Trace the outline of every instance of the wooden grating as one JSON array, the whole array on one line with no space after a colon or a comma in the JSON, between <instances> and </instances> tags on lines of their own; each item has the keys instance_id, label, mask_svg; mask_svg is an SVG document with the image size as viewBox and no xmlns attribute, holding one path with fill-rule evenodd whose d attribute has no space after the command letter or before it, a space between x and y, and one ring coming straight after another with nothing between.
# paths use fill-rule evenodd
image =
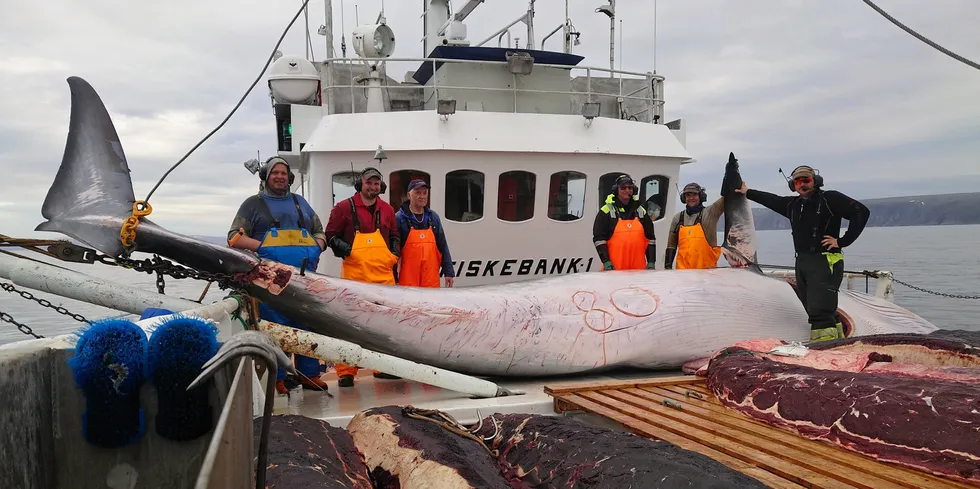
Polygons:
<instances>
[{"instance_id":1,"label":"wooden grating","mask_svg":"<svg viewBox=\"0 0 980 489\"><path fill-rule=\"evenodd\" d=\"M723 406L707 388L703 378L692 376L677 376L623 381L613 381L545 386L544 391L553 397L556 412L585 411L613 420L640 435L663 440L710 457L729 467L753 477L773 488L820 488L905 489L933 488L940 489L974 489L978 487L885 462L827 443L806 439L795 434L770 426Z\"/></svg>"}]
</instances>

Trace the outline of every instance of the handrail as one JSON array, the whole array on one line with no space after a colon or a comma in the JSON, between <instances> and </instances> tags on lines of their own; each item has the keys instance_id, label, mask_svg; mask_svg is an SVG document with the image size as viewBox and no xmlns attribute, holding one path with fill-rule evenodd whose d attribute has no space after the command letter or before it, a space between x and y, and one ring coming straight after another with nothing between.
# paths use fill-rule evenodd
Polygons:
<instances>
[{"instance_id":1,"label":"handrail","mask_svg":"<svg viewBox=\"0 0 980 489\"><path fill-rule=\"evenodd\" d=\"M386 85L386 89L407 90L433 90L433 93L424 100L423 104L429 103L434 95L438 98L440 90L463 90L493 92L513 92L513 111L518 112L518 95L523 93L585 96L587 102L593 102L596 96L617 97L619 101L631 100L643 103L646 107L630 115L630 119L642 114L649 114L650 123L661 123L659 115L666 102L658 96L662 91L663 76L649 72L644 73L608 68L545 63L541 63L534 66L567 70L585 70L585 90L555 90L518 88L517 75L514 75L515 81L510 87L501 87L441 85L435 79L431 84L423 85L409 83L393 85ZM354 92L357 82L353 75L355 64L362 64L366 67L376 63L403 62L431 63L433 76L437 70L437 63L449 63L469 65L506 65L506 61L475 60L437 57L401 57L397 58L329 58L322 62L331 69L342 69L346 65L351 74L351 81L346 84L337 84L329 83L321 87L326 94L334 93L336 89L347 88L350 92L350 113L358 113ZM618 90L593 90L593 71L619 75ZM644 81L642 86L625 95L623 82L624 78L634 81ZM635 95L643 91L645 95Z\"/></svg>"},{"instance_id":2,"label":"handrail","mask_svg":"<svg viewBox=\"0 0 980 489\"><path fill-rule=\"evenodd\" d=\"M506 65L506 61L474 60L451 58L441 58L437 57L429 58L403 57L391 57L389 58L330 58L321 61L324 63L351 64L376 63L399 62L419 62L475 64ZM542 63L535 63L534 66L567 69L592 70L617 74L623 74L646 78L650 78L654 80L665 81L665 76L648 72L646 73L598 67Z\"/></svg>"},{"instance_id":3,"label":"handrail","mask_svg":"<svg viewBox=\"0 0 980 489\"><path fill-rule=\"evenodd\" d=\"M438 89L488 91L519 92L533 93L556 94L579 95L584 95L588 93L583 91L545 90L535 89L509 88L466 86L438 85ZM600 95L605 95L621 97L625 99L643 100L664 103L662 99L648 97L628 95L620 95L615 93L595 92L591 92ZM386 87L391 88L421 90L436 87L414 86L410 86ZM346 88L350 85L331 85L322 88Z\"/></svg>"}]
</instances>

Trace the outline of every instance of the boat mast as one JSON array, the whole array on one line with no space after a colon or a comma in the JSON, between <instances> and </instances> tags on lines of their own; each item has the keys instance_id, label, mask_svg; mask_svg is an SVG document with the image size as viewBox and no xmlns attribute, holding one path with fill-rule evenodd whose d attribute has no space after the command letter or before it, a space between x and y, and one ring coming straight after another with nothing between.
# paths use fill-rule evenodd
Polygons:
<instances>
[{"instance_id":1,"label":"boat mast","mask_svg":"<svg viewBox=\"0 0 980 489\"><path fill-rule=\"evenodd\" d=\"M326 86L322 88L321 99L321 106L325 108L325 114L333 114L333 109L332 88L333 83L332 72L332 67L334 55L333 34L333 13L332 0L324 0L325 4L325 12L324 25L319 29L319 33L325 37L326 51L325 60L323 66L324 74L323 79Z\"/></svg>"}]
</instances>

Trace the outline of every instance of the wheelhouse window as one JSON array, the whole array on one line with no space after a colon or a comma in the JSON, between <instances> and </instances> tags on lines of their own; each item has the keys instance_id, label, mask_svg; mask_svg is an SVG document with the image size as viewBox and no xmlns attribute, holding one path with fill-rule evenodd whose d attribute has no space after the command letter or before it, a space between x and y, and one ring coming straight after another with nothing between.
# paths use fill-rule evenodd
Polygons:
<instances>
[{"instance_id":1,"label":"wheelhouse window","mask_svg":"<svg viewBox=\"0 0 980 489\"><path fill-rule=\"evenodd\" d=\"M431 186L431 177L429 173L419 170L407 169L393 172L389 175L388 184L389 203L397 209L402 203L408 200L407 189L409 183L416 179L421 179Z\"/></svg>"},{"instance_id":2,"label":"wheelhouse window","mask_svg":"<svg viewBox=\"0 0 980 489\"><path fill-rule=\"evenodd\" d=\"M350 171L337 173L332 176L332 184L333 204L335 205L339 202L351 197L356 193L354 186L355 181L359 178L359 173Z\"/></svg>"},{"instance_id":3,"label":"wheelhouse window","mask_svg":"<svg viewBox=\"0 0 980 489\"><path fill-rule=\"evenodd\" d=\"M669 188L669 178L661 175L653 175L642 178L640 185L640 193L639 197L649 216L655 221L664 217L666 210L666 200Z\"/></svg>"},{"instance_id":4,"label":"wheelhouse window","mask_svg":"<svg viewBox=\"0 0 980 489\"><path fill-rule=\"evenodd\" d=\"M611 193L614 193L613 188L617 178L626 172L612 172L604 174L599 178L598 189L598 198L597 207L600 208L604 205L607 198Z\"/></svg>"},{"instance_id":5,"label":"wheelhouse window","mask_svg":"<svg viewBox=\"0 0 980 489\"><path fill-rule=\"evenodd\" d=\"M574 221L583 218L586 193L586 175L580 172L572 171L561 171L551 175L550 180L548 210L548 217L553 220L560 221ZM604 196L599 200L604 200Z\"/></svg>"},{"instance_id":6,"label":"wheelhouse window","mask_svg":"<svg viewBox=\"0 0 980 489\"><path fill-rule=\"evenodd\" d=\"M533 219L536 183L536 174L521 170L503 172L498 179L497 215L499 219L510 222L520 222Z\"/></svg>"},{"instance_id":7,"label":"wheelhouse window","mask_svg":"<svg viewBox=\"0 0 980 489\"><path fill-rule=\"evenodd\" d=\"M456 170L446 174L445 193L446 197L444 217L448 220L459 222L465 222L474 221L482 218L484 214L484 200L485 178L484 173L474 170Z\"/></svg>"}]
</instances>

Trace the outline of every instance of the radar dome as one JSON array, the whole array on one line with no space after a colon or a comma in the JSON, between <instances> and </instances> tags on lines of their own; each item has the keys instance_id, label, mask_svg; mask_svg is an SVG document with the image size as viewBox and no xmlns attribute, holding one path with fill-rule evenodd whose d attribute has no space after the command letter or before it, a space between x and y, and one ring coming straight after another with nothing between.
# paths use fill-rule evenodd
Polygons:
<instances>
[{"instance_id":1,"label":"radar dome","mask_svg":"<svg viewBox=\"0 0 980 489\"><path fill-rule=\"evenodd\" d=\"M268 81L274 99L277 103L298 104L303 104L312 102L317 94L320 78L316 67L308 60L299 56L282 56L271 65Z\"/></svg>"}]
</instances>

